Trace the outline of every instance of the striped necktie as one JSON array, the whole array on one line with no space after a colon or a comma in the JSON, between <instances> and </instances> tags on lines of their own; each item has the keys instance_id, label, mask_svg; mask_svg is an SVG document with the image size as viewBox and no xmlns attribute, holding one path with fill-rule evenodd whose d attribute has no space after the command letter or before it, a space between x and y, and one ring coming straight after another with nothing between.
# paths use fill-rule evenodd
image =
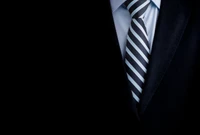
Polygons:
<instances>
[{"instance_id":1,"label":"striped necktie","mask_svg":"<svg viewBox=\"0 0 200 135\"><path fill-rule=\"evenodd\" d=\"M149 62L150 48L149 42L148 40L146 28L143 21L141 17L145 12L150 2L150 0L126 0L125 5L128 10L129 11L132 18L127 37L125 60L126 71L128 79L129 87L136 102L136 104L139 103L141 95L143 89L143 85L145 81L145 75L147 72L147 66Z\"/></svg>"}]
</instances>

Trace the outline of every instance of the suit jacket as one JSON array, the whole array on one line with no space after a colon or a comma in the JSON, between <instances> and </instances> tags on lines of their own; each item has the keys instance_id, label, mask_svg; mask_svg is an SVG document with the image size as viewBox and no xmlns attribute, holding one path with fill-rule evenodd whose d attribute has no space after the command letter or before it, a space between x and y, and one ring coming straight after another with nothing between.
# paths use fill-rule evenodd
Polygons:
<instances>
[{"instance_id":1,"label":"suit jacket","mask_svg":"<svg viewBox=\"0 0 200 135\"><path fill-rule=\"evenodd\" d=\"M82 88L84 88L82 95L85 96L79 106L82 106L87 119L92 118L90 126L97 131L103 131L106 129L114 129L111 131L118 131L122 129L130 134L169 135L197 131L196 125L192 121L198 122L199 115L197 109L199 105L198 96L197 92L199 91L198 82L200 59L200 19L199 10L196 5L195 1L183 0L161 0L161 6L154 39L152 53L150 59L146 81L143 91L139 107L138 109L133 107L133 99L131 93L127 88L127 79L124 67L124 63L122 59L114 25L109 1L104 1L98 2L98 6L93 9L92 7L87 11L81 13L86 19L91 19L91 22L82 23L81 27L85 27L83 32L79 35L84 35L86 30L88 32L87 36L81 40L84 46L81 55L77 60L82 61L81 68L77 69L81 76L79 79L84 81Z\"/></svg>"},{"instance_id":2,"label":"suit jacket","mask_svg":"<svg viewBox=\"0 0 200 135\"><path fill-rule=\"evenodd\" d=\"M81 0L78 4L74 1L71 5L75 5L76 17L68 11L66 18L71 18L67 21L62 17L66 16L65 11L66 7L60 8L57 11L55 22L48 28L51 36L46 40L56 44L49 47L53 51L48 51L50 55L46 55L53 57L44 59L48 66L43 70L45 73L44 77L46 81L44 88L49 87L44 97L48 98L45 102L44 106L49 110L46 114L52 114L47 117L49 123L56 124L63 126L60 121L64 122L69 122L68 126L72 126L75 128L72 132L81 131L91 132L95 134L100 132L107 133L111 133L123 131L123 134L150 135L170 135L174 134L198 132L198 128L199 116L198 106L200 102L198 93L200 89L198 83L200 73L199 69L200 61L200 19L199 10L195 0L162 0L151 54L146 81L142 94L140 104L138 109L133 107L133 97L127 87L127 79L113 21L109 0L102 0L91 4ZM54 120L60 122L51 122ZM67 33L71 34L70 38Z\"/></svg>"}]
</instances>

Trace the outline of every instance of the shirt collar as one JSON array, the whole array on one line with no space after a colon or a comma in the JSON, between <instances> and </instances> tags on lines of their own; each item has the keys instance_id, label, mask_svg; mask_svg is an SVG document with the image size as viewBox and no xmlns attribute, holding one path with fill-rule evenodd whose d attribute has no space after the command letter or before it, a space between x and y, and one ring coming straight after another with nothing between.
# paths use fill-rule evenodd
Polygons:
<instances>
[{"instance_id":1,"label":"shirt collar","mask_svg":"<svg viewBox=\"0 0 200 135\"><path fill-rule=\"evenodd\" d=\"M110 0L112 11L113 12L114 12L127 0ZM161 0L151 0L156 6L159 10L160 8Z\"/></svg>"},{"instance_id":2,"label":"shirt collar","mask_svg":"<svg viewBox=\"0 0 200 135\"><path fill-rule=\"evenodd\" d=\"M161 1L162 0L151 0L155 5L158 9L160 9Z\"/></svg>"}]
</instances>

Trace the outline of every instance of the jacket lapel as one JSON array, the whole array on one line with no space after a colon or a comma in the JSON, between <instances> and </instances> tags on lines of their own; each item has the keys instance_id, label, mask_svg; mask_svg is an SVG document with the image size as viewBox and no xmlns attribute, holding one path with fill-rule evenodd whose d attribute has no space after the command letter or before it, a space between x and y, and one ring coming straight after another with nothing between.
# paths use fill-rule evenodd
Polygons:
<instances>
[{"instance_id":1,"label":"jacket lapel","mask_svg":"<svg viewBox=\"0 0 200 135\"><path fill-rule=\"evenodd\" d=\"M145 110L147 106L152 98L163 78L172 60L180 41L183 34L188 21L190 15L190 11L187 4L184 0L161 0L161 7L158 20L155 34L154 39L153 47L150 60L146 81L141 99L141 103L139 109L140 114L144 113Z\"/></svg>"},{"instance_id":2,"label":"jacket lapel","mask_svg":"<svg viewBox=\"0 0 200 135\"><path fill-rule=\"evenodd\" d=\"M128 82L125 69L124 67L124 63L121 53L118 40L117 38L117 34L115 29L114 22L112 14L111 6L109 1L107 1L108 4L106 5L109 5L109 20L112 20L108 22L109 24L108 32L109 31L111 31L112 35L111 33L110 39L115 42L113 43L115 44L111 44L111 45L113 48L117 48L118 52L118 56L119 54L120 56L121 61L119 61L123 67L123 70L120 72L123 72L125 81ZM128 95L129 96L125 97L129 99L125 99L128 101L127 105L131 112L135 113L135 115L139 121L138 109L137 111L136 106L133 100L133 98L130 90L128 90L128 83L124 88L123 90L127 90Z\"/></svg>"}]
</instances>

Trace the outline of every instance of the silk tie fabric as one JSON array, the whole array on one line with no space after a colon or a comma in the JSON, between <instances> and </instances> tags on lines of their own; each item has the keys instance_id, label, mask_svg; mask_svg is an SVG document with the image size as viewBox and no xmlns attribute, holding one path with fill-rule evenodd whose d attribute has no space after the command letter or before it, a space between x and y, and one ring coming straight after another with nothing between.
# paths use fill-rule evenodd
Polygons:
<instances>
[{"instance_id":1,"label":"silk tie fabric","mask_svg":"<svg viewBox=\"0 0 200 135\"><path fill-rule=\"evenodd\" d=\"M129 87L131 90L133 97L137 105L140 101L140 99L143 88L143 85L145 81L145 76L147 72L147 67L149 62L150 48L146 28L142 18L150 2L149 0L128 0L124 3L132 18L131 23L127 36L126 52L125 57L125 64Z\"/></svg>"}]
</instances>

